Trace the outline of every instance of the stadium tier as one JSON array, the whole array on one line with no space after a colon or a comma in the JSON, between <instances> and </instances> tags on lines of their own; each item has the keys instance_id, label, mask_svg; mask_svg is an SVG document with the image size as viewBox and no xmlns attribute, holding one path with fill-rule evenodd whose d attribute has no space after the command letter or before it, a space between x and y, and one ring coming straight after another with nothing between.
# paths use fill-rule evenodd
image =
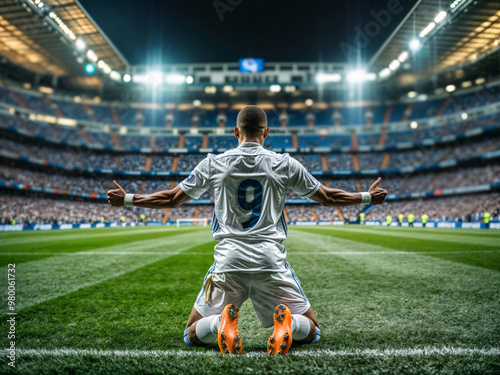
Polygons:
<instances>
[{"instance_id":1,"label":"stadium tier","mask_svg":"<svg viewBox=\"0 0 500 375\"><path fill-rule=\"evenodd\" d=\"M198 199L179 209L154 211L125 209L112 213L104 203L113 178L119 179L128 190L146 193L175 187L209 152L218 153L237 146L237 140L231 132L236 120L237 111L230 108L201 110L188 105L169 105L169 110L150 104L154 109L144 109L137 103L126 108L117 104L83 102L57 95L42 95L32 91L0 86L0 186L9 196L3 207L2 222L51 223L98 222L103 215L107 221L118 221L123 215L128 223L137 222L144 213L148 222L171 223L180 218L212 217L213 196L209 190ZM390 192L384 209L366 210L366 219L381 222L389 213L394 217L396 210L426 212L432 221L463 220L480 221L481 209L474 210L471 205L484 206L485 196L498 201L495 191L500 189L500 99L497 85L424 101L358 106L345 103L343 107L328 106L301 110L285 109L268 111L269 125L273 131L265 143L266 148L280 152L289 152L325 185L352 191L367 190L375 177L382 175L384 187ZM289 223L357 222L361 207L329 209L317 206L289 191L287 198L286 218ZM36 209L31 214L22 214L21 201ZM482 193L490 194L462 200L463 194ZM497 220L499 207L488 207ZM80 209L84 204L77 199L90 200L88 208ZM49 212L41 212L50 205ZM34 194L44 199L35 199Z\"/></svg>"}]
</instances>

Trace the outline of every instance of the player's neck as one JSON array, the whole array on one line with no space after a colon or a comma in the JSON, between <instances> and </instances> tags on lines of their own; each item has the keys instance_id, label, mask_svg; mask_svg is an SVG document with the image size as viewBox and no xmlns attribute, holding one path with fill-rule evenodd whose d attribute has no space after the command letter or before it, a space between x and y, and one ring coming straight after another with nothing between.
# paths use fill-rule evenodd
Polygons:
<instances>
[{"instance_id":1,"label":"player's neck","mask_svg":"<svg viewBox=\"0 0 500 375\"><path fill-rule=\"evenodd\" d=\"M239 145L243 144L241 143L246 143L250 142L251 143L256 143L261 145L262 147L264 143L264 138L239 138Z\"/></svg>"}]
</instances>

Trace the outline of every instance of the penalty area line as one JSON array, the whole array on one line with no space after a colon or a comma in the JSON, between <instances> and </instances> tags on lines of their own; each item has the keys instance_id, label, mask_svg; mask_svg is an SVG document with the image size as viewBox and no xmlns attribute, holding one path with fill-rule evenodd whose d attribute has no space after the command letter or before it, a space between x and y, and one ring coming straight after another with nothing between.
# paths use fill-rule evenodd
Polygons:
<instances>
[{"instance_id":1,"label":"penalty area line","mask_svg":"<svg viewBox=\"0 0 500 375\"><path fill-rule=\"evenodd\" d=\"M397 349L364 349L342 350L315 349L301 350L292 350L287 353L287 356L300 357L342 357L351 356L374 357L381 357L430 356L436 355L447 356L452 356L456 355L463 356L481 355L488 356L500 356L500 348L474 348L452 347L445 346L443 347L407 348ZM22 357L78 357L83 356L106 357L163 357L172 356L181 357L214 356L223 356L219 351L171 350L109 350L60 348L62 349L17 349L16 354ZM265 351L260 352L250 352L241 354L235 357L244 357L251 358L269 356ZM9 352L5 348L4 352Z\"/></svg>"}]
</instances>

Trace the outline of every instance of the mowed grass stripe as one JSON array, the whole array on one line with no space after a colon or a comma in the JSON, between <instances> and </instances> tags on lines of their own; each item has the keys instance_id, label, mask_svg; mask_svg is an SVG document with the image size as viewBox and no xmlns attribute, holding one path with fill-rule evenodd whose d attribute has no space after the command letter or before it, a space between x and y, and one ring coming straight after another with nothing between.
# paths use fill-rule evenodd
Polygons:
<instances>
[{"instance_id":1,"label":"mowed grass stripe","mask_svg":"<svg viewBox=\"0 0 500 375\"><path fill-rule=\"evenodd\" d=\"M334 238L344 239L349 241L362 243L369 246L375 244L385 248L387 251L391 250L415 252L422 252L422 256L428 256L490 269L500 271L500 250L496 244L492 246L478 245L472 245L467 243L455 242L450 242L427 239L424 234L421 239L415 238L406 238L405 233L401 233L401 236L387 236L383 233L378 234L359 231L354 232L338 230L335 228L295 228L289 232L295 231L303 233L312 233L320 235L325 235ZM482 250L475 253L474 250Z\"/></svg>"},{"instance_id":2,"label":"mowed grass stripe","mask_svg":"<svg viewBox=\"0 0 500 375\"><path fill-rule=\"evenodd\" d=\"M160 229L153 229L147 228L114 228L101 234L101 229L73 230L62 235L38 236L36 232L25 237L25 232L19 233L15 238L3 239L0 245L0 254L3 252L38 252L50 248L53 252L59 250L67 252L70 251L83 251L116 244L122 244L151 239L178 235L184 233L190 233L198 231L206 232L207 228L200 227L192 228L176 228L168 229L164 227Z\"/></svg>"},{"instance_id":3,"label":"mowed grass stripe","mask_svg":"<svg viewBox=\"0 0 500 375\"><path fill-rule=\"evenodd\" d=\"M435 231L430 231L426 232L420 231L405 231L400 228L391 228L388 230L380 231L379 228L375 228L370 226L361 226L354 228L347 226L342 227L336 227L334 231L341 231L353 233L359 233L380 235L398 237L404 236L404 238L422 239L422 237L428 240L433 240L447 242L457 242L471 245L490 246L495 247L500 251L500 233L496 236L470 236L463 233L463 230L456 230L460 235L445 232Z\"/></svg>"},{"instance_id":4,"label":"mowed grass stripe","mask_svg":"<svg viewBox=\"0 0 500 375\"><path fill-rule=\"evenodd\" d=\"M412 233L418 232L429 233L439 233L455 235L459 236L494 237L500 237L500 230L486 229L480 229L452 228L410 227L406 226L402 227L396 226L390 226L388 227L384 225L378 226L364 225L354 224L350 224L345 226L336 226L336 228L367 229L367 228L376 230L384 232L387 231L396 231ZM302 227L313 228L317 228L318 227L309 225L307 226L300 226Z\"/></svg>"},{"instance_id":5,"label":"mowed grass stripe","mask_svg":"<svg viewBox=\"0 0 500 375\"><path fill-rule=\"evenodd\" d=\"M163 238L141 241L100 248L97 252L104 250L109 254L90 256L93 252L88 250L85 258L74 256L56 256L26 263L16 265L17 293L17 302L16 306L18 310L44 302L75 291L127 273L170 256L211 240L209 233L196 231L188 233L168 237L168 241ZM138 257L124 256L119 253L125 249L139 253L153 251L154 253ZM1 278L5 286L7 272L6 267L0 268Z\"/></svg>"}]
</instances>

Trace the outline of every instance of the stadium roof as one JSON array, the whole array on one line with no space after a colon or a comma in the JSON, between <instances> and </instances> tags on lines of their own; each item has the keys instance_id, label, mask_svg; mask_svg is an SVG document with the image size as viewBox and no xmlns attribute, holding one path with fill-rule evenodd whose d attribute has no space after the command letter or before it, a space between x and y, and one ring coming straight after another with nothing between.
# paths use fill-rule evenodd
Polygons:
<instances>
[{"instance_id":1,"label":"stadium roof","mask_svg":"<svg viewBox=\"0 0 500 375\"><path fill-rule=\"evenodd\" d=\"M111 69L123 70L128 67L128 62L113 45L102 31L83 8L77 0L15 0L0 0L0 55L12 63L32 72L44 75L77 77L84 75L83 64L89 61L87 51L91 49L100 60L104 60ZM83 41L85 48L78 49L76 44L79 40ZM95 76L88 81L95 83Z\"/></svg>"},{"instance_id":2,"label":"stadium roof","mask_svg":"<svg viewBox=\"0 0 500 375\"><path fill-rule=\"evenodd\" d=\"M404 54L401 65L404 70L411 70L412 78L424 77L441 72L450 68L474 62L494 51L498 52L500 45L500 9L498 0L458 0L447 2L436 0L420 0L403 20L370 61L370 65L374 71L380 72L385 69L405 51L409 53L408 62L404 63ZM397 72L400 64L395 63L396 69L389 69ZM413 40L415 44L413 51L410 45Z\"/></svg>"}]
</instances>

